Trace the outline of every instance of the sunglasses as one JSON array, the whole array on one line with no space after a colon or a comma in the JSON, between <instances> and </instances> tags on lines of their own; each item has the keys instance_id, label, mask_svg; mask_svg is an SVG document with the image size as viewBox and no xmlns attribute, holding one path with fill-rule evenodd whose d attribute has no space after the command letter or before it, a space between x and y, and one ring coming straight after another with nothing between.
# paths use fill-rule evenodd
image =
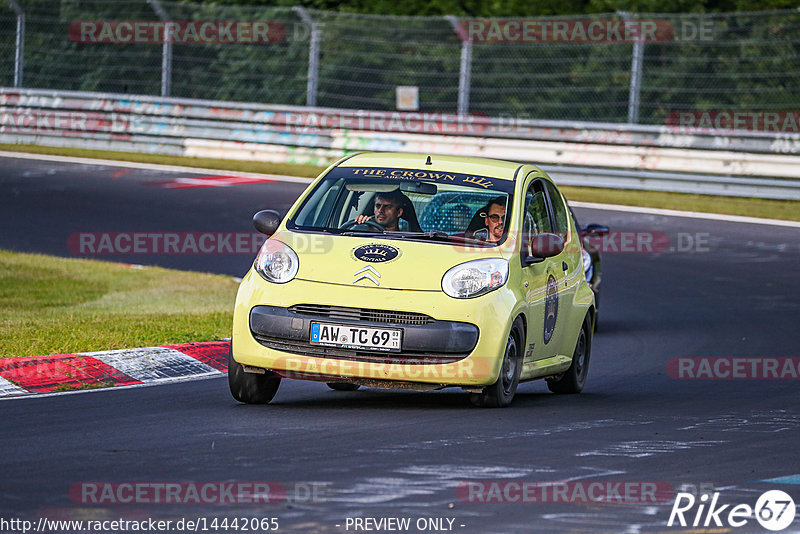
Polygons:
<instances>
[{"instance_id":1,"label":"sunglasses","mask_svg":"<svg viewBox=\"0 0 800 534\"><path fill-rule=\"evenodd\" d=\"M497 214L493 214L489 215L484 212L479 215L483 217L488 217L491 221L496 223L505 220L505 216L504 215L502 216Z\"/></svg>"}]
</instances>

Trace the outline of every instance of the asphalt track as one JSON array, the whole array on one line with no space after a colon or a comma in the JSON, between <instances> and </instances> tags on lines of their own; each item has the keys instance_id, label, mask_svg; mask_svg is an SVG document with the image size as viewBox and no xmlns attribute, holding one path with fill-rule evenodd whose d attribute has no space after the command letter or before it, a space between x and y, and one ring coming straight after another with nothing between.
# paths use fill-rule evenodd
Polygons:
<instances>
[{"instance_id":1,"label":"asphalt track","mask_svg":"<svg viewBox=\"0 0 800 534\"><path fill-rule=\"evenodd\" d=\"M511 408L500 410L473 409L459 390L423 393L366 390L349 393L334 392L319 384L285 380L270 406L244 406L232 401L225 379L0 401L0 518L97 519L278 517L281 532L357 532L347 518L411 518L412 533L419 518L453 518L452 531L469 533L552 532L688 532L692 529L666 526L676 491L694 488L718 490L720 504L755 504L760 493L780 488L800 503L800 421L797 379L695 380L670 378L666 369L670 359L681 357L765 358L798 356L800 238L798 229L577 208L581 221L607 224L614 230L666 233L674 250L605 253L601 326L594 340L588 384L581 396L550 395L542 382L523 384ZM189 175L61 163L0 159L0 248L72 256L66 240L75 232L251 232L250 215L264 207L285 210L304 186L290 183L265 183L219 187L169 189L155 183ZM211 482L275 482L286 488L287 498L276 504L92 504L70 494L70 488L83 482ZM503 483L524 481L549 482L654 482L671 489L667 498L629 504L584 502L573 493L557 502L479 502L463 495L464 482ZM242 275L253 258L244 254L91 255L100 259ZM753 518L735 532L766 532ZM800 532L800 517L785 532ZM519 500L518 492L500 500ZM694 520L695 506L685 518Z\"/></svg>"}]
</instances>

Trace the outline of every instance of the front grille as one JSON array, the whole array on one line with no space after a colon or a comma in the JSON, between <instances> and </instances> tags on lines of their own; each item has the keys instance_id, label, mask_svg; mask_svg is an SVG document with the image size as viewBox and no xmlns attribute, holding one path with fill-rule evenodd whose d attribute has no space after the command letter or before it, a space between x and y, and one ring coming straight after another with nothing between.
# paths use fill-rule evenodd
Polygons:
<instances>
[{"instance_id":1,"label":"front grille","mask_svg":"<svg viewBox=\"0 0 800 534\"><path fill-rule=\"evenodd\" d=\"M418 313L371 309L311 304L298 304L288 308L289 312L333 319L344 319L396 324L411 325L422 325L434 323L434 319L427 315Z\"/></svg>"},{"instance_id":2,"label":"front grille","mask_svg":"<svg viewBox=\"0 0 800 534\"><path fill-rule=\"evenodd\" d=\"M265 347L295 354L313 357L374 363L426 365L452 363L463 359L469 354L408 352L398 353L392 353L352 350L316 345L303 341L283 339L254 334L254 338Z\"/></svg>"}]
</instances>

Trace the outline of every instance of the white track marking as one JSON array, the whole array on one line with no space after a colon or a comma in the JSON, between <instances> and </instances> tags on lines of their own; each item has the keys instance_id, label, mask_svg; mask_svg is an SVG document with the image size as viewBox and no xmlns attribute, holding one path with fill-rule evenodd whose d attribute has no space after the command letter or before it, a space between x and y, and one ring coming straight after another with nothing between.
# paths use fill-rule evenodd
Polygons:
<instances>
[{"instance_id":1,"label":"white track marking","mask_svg":"<svg viewBox=\"0 0 800 534\"><path fill-rule=\"evenodd\" d=\"M26 395L31 393L19 387L10 381L0 376L0 397L11 395Z\"/></svg>"},{"instance_id":2,"label":"white track marking","mask_svg":"<svg viewBox=\"0 0 800 534\"><path fill-rule=\"evenodd\" d=\"M221 374L219 371L192 357L173 349L160 347L151 347L138 349L126 349L114 351L105 351L81 354L93 357L114 368L134 378L143 382L187 376L194 376L210 374Z\"/></svg>"},{"instance_id":3,"label":"white track marking","mask_svg":"<svg viewBox=\"0 0 800 534\"><path fill-rule=\"evenodd\" d=\"M34 393L28 392L22 395L0 396L0 402L23 399L38 399L56 396L111 392L134 388L150 387L175 384L174 383L213 379L225 376L223 373L217 372L218 373L205 375L180 377L127 385L115 385L111 387L97 388L76 390L45 393Z\"/></svg>"},{"instance_id":4,"label":"white track marking","mask_svg":"<svg viewBox=\"0 0 800 534\"><path fill-rule=\"evenodd\" d=\"M660 215L672 217L679 217L705 219L752 224L756 224L782 226L800 228L800 222L796 221L791 221L720 214L643 207L571 201L568 203L574 207L613 211L627 212Z\"/></svg>"},{"instance_id":5,"label":"white track marking","mask_svg":"<svg viewBox=\"0 0 800 534\"><path fill-rule=\"evenodd\" d=\"M0 157L46 161L90 165L118 167L151 170L162 172L191 173L195 174L220 175L265 179L281 182L303 183L307 184L313 182L312 178L270 174L264 174L218 169L212 169L156 164L74 157L35 154L0 151Z\"/></svg>"}]
</instances>

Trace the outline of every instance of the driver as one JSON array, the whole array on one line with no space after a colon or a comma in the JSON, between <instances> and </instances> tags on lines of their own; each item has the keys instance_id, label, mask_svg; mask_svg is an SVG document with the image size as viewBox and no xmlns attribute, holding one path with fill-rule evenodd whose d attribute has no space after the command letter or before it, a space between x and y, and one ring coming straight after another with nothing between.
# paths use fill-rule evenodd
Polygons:
<instances>
[{"instance_id":1,"label":"driver","mask_svg":"<svg viewBox=\"0 0 800 534\"><path fill-rule=\"evenodd\" d=\"M380 192L376 194L374 201L374 219L387 231L399 231L398 224L399 220L403 213L402 207L405 203L406 197L398 189L390 192ZM360 215L355 218L356 224L361 224L373 218L372 216L364 215Z\"/></svg>"}]
</instances>

